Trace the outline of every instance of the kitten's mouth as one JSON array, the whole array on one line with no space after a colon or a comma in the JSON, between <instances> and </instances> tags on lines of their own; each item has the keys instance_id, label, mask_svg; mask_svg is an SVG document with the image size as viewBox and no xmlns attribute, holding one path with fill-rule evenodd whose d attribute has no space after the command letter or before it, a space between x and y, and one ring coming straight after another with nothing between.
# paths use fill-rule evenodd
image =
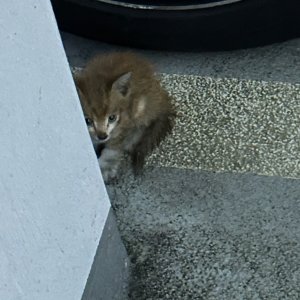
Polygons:
<instances>
[{"instance_id":1,"label":"kitten's mouth","mask_svg":"<svg viewBox=\"0 0 300 300\"><path fill-rule=\"evenodd\" d=\"M110 139L108 138L104 140L98 140L98 144L104 144Z\"/></svg>"},{"instance_id":2,"label":"kitten's mouth","mask_svg":"<svg viewBox=\"0 0 300 300\"><path fill-rule=\"evenodd\" d=\"M103 139L102 137L101 139L97 137L95 140L97 144L103 144L107 142L110 138L108 135L107 137Z\"/></svg>"}]
</instances>

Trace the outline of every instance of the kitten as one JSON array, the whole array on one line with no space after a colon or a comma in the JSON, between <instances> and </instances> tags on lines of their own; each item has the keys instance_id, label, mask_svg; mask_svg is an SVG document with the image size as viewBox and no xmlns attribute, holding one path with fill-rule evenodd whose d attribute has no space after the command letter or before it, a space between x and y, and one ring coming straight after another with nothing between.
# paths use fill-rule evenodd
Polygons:
<instances>
[{"instance_id":1,"label":"kitten","mask_svg":"<svg viewBox=\"0 0 300 300\"><path fill-rule=\"evenodd\" d=\"M173 126L175 115L168 94L161 86L155 75L151 64L133 53L115 53L96 56L90 61L82 72L75 76L75 80L88 128L96 153L101 151L100 160L100 166L104 180L108 182L117 177L121 161L125 153L129 154L134 172L138 173L143 167L146 157L170 132Z\"/></svg>"}]
</instances>

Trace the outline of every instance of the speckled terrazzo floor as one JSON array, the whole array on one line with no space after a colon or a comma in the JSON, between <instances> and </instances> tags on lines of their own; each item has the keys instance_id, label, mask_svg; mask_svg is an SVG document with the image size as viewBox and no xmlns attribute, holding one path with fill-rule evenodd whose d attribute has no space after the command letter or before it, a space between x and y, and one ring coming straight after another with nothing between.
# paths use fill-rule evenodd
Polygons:
<instances>
[{"instance_id":1,"label":"speckled terrazzo floor","mask_svg":"<svg viewBox=\"0 0 300 300\"><path fill-rule=\"evenodd\" d=\"M178 114L177 122L172 135L149 160L149 165L157 165L167 167L220 171L251 172L267 175L278 175L288 177L300 177L300 84L273 83L233 79L215 79L207 77L180 75L162 75L162 82L174 99L174 103Z\"/></svg>"},{"instance_id":2,"label":"speckled terrazzo floor","mask_svg":"<svg viewBox=\"0 0 300 300\"><path fill-rule=\"evenodd\" d=\"M129 294L131 300L256 300L300 300L300 187L299 180L247 174L214 173L184 169L149 167L142 178L136 179L127 171L115 186L108 186L108 190L117 218L121 234L131 260L132 269Z\"/></svg>"},{"instance_id":3,"label":"speckled terrazzo floor","mask_svg":"<svg viewBox=\"0 0 300 300\"><path fill-rule=\"evenodd\" d=\"M131 260L130 300L279 300L300 300L300 180L281 177L300 177L299 165L300 95L299 81L300 67L299 51L300 39L263 48L226 53L184 54L148 53L149 57L159 61L160 70L182 74L198 74L202 76L162 75L162 82L174 97L175 104L180 113L173 134L149 160L144 175L135 179L129 170L125 170L118 183L107 187L116 216L121 235ZM64 40L70 62L85 62L91 53L119 49L113 46L70 36ZM264 174L268 176L259 176L250 173ZM237 76L248 80L231 78Z\"/></svg>"}]
</instances>

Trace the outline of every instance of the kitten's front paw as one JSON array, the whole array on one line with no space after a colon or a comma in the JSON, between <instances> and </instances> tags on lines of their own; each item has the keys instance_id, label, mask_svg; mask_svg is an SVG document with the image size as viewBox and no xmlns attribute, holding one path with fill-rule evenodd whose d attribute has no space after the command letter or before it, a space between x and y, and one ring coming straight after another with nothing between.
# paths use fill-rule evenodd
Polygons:
<instances>
[{"instance_id":1,"label":"kitten's front paw","mask_svg":"<svg viewBox=\"0 0 300 300\"><path fill-rule=\"evenodd\" d=\"M119 151L108 149L104 149L101 154L99 161L99 165L101 170L103 179L106 184L112 183L112 182L116 180L118 173L120 162L120 155Z\"/></svg>"},{"instance_id":2,"label":"kitten's front paw","mask_svg":"<svg viewBox=\"0 0 300 300\"><path fill-rule=\"evenodd\" d=\"M106 184L110 184L114 183L117 179L117 174L116 170L108 169L105 170L101 169L102 176L105 183Z\"/></svg>"}]
</instances>

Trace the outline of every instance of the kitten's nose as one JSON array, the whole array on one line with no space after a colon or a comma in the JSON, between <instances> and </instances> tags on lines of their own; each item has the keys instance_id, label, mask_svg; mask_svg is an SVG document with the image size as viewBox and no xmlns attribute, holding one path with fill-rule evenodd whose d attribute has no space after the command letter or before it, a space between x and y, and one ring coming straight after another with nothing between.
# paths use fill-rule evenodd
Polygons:
<instances>
[{"instance_id":1,"label":"kitten's nose","mask_svg":"<svg viewBox=\"0 0 300 300\"><path fill-rule=\"evenodd\" d=\"M108 135L105 133L100 133L97 135L99 140L103 140L107 139Z\"/></svg>"}]
</instances>

